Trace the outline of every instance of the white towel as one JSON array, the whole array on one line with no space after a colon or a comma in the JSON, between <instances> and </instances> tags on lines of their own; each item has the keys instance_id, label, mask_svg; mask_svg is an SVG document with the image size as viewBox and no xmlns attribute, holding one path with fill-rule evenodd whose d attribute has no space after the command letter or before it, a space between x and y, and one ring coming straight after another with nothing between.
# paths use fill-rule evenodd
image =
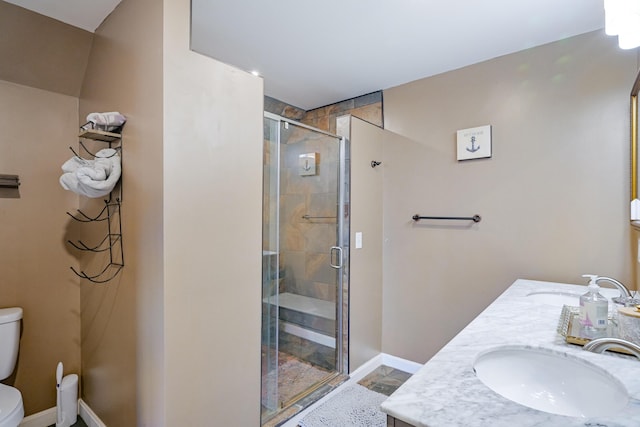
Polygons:
<instances>
[{"instance_id":1,"label":"white towel","mask_svg":"<svg viewBox=\"0 0 640 427\"><path fill-rule=\"evenodd\" d=\"M94 160L88 160L81 158L77 156L73 156L73 157L66 161L62 166L63 172L68 173L75 172L79 168L85 166L91 165Z\"/></svg>"},{"instance_id":2,"label":"white towel","mask_svg":"<svg viewBox=\"0 0 640 427\"><path fill-rule=\"evenodd\" d=\"M126 122L126 117L118 112L107 112L101 113L96 112L90 113L87 117L87 121L95 124L100 129L104 129L108 131L113 130L122 125Z\"/></svg>"},{"instance_id":3,"label":"white towel","mask_svg":"<svg viewBox=\"0 0 640 427\"><path fill-rule=\"evenodd\" d=\"M110 193L119 179L121 174L121 167L120 158L115 149L104 149L97 152L95 160L87 160L75 156L64 163L62 168L65 173L60 177L60 183L63 188L84 196L92 198L102 197Z\"/></svg>"}]
</instances>

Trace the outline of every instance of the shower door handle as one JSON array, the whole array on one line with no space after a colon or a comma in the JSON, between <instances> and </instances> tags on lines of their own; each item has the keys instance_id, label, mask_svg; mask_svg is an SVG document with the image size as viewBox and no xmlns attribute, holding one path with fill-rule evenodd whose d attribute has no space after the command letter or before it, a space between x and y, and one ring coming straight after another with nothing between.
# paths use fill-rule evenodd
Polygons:
<instances>
[{"instance_id":1,"label":"shower door handle","mask_svg":"<svg viewBox=\"0 0 640 427\"><path fill-rule=\"evenodd\" d=\"M330 266L336 269L341 269L343 266L343 251L341 247L337 246L332 246L330 250ZM334 265L333 259L334 261L334 254L337 261Z\"/></svg>"}]
</instances>

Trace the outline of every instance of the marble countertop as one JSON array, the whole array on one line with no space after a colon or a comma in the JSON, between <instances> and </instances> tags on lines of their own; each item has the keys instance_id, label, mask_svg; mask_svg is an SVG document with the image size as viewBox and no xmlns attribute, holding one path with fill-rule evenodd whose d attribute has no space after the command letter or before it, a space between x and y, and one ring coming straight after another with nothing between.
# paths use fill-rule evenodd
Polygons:
<instances>
[{"instance_id":1,"label":"marble countertop","mask_svg":"<svg viewBox=\"0 0 640 427\"><path fill-rule=\"evenodd\" d=\"M514 427L538 426L553 427L590 426L607 427L640 427L640 362L637 358L613 353L597 354L585 351L580 346L569 344L556 332L562 305L550 305L533 302L527 295L531 293L549 290L581 294L587 291L584 286L526 280L519 279L515 282L484 311L456 336L381 405L382 411L398 419L417 427L450 427L455 426L476 427ZM623 383L629 393L629 403L613 416L588 418L571 417L546 413L523 406L501 396L484 385L476 376L473 370L473 363L477 355L485 350L506 345L515 345L546 349L580 358L603 368Z\"/></svg>"}]
</instances>

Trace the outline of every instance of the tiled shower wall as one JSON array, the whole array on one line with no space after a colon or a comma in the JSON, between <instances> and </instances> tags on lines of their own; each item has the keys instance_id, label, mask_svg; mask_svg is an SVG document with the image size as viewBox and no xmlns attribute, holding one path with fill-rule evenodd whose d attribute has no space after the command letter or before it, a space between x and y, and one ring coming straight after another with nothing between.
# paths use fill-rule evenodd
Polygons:
<instances>
[{"instance_id":1,"label":"tiled shower wall","mask_svg":"<svg viewBox=\"0 0 640 427\"><path fill-rule=\"evenodd\" d=\"M382 90L350 99L326 106L307 111L285 103L270 97L265 97L265 110L292 120L298 121L334 134L336 133L336 117L350 114L361 119L380 127L384 127L383 116L383 105Z\"/></svg>"},{"instance_id":2,"label":"tiled shower wall","mask_svg":"<svg viewBox=\"0 0 640 427\"><path fill-rule=\"evenodd\" d=\"M330 267L329 260L330 247L336 245L336 230L338 163L339 150L336 138L329 137L291 124L288 130L282 129L281 164L280 266L283 276L280 291L293 293L335 302L336 270ZM316 153L317 175L304 176L299 173L299 156L306 153ZM333 218L304 219L304 215Z\"/></svg>"},{"instance_id":3,"label":"tiled shower wall","mask_svg":"<svg viewBox=\"0 0 640 427\"><path fill-rule=\"evenodd\" d=\"M322 129L334 134L336 133L336 121L337 117L350 114L361 119L380 127L383 127L383 111L382 92L379 91L316 109L307 111L301 121L306 124Z\"/></svg>"}]
</instances>

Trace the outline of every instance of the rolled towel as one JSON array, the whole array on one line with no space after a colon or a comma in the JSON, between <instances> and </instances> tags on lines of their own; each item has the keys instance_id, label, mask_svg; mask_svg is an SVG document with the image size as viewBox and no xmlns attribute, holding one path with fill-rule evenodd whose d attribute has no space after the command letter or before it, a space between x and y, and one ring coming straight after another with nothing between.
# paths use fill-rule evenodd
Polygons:
<instances>
[{"instance_id":1,"label":"rolled towel","mask_svg":"<svg viewBox=\"0 0 640 427\"><path fill-rule=\"evenodd\" d=\"M78 181L77 177L75 173L79 168L84 167L90 167L94 164L94 160L88 160L77 156L73 156L62 165L63 174L60 178L60 183L62 187L66 190L72 191L78 194Z\"/></svg>"},{"instance_id":2,"label":"rolled towel","mask_svg":"<svg viewBox=\"0 0 640 427\"><path fill-rule=\"evenodd\" d=\"M87 121L91 122L98 126L98 127L109 131L121 126L126 122L126 117L118 112L109 112L99 113L95 112L91 113L87 116Z\"/></svg>"},{"instance_id":3,"label":"rolled towel","mask_svg":"<svg viewBox=\"0 0 640 427\"><path fill-rule=\"evenodd\" d=\"M88 197L95 198L104 196L110 193L115 186L121 175L121 168L120 157L114 149L105 149L98 151L92 167L80 168L75 172L78 180L78 189L80 193Z\"/></svg>"},{"instance_id":4,"label":"rolled towel","mask_svg":"<svg viewBox=\"0 0 640 427\"><path fill-rule=\"evenodd\" d=\"M97 152L94 160L81 159L76 157L69 160L62 166L66 171L60 178L60 183L64 189L69 190L81 195L92 198L96 198L104 196L110 193L115 186L121 175L121 167L120 158L115 149L104 149Z\"/></svg>"},{"instance_id":5,"label":"rolled towel","mask_svg":"<svg viewBox=\"0 0 640 427\"><path fill-rule=\"evenodd\" d=\"M60 177L59 181L62 187L66 190L72 191L79 194L77 187L78 187L78 180L74 172L66 172Z\"/></svg>"},{"instance_id":6,"label":"rolled towel","mask_svg":"<svg viewBox=\"0 0 640 427\"><path fill-rule=\"evenodd\" d=\"M73 156L73 157L66 161L62 166L63 172L73 172L77 170L77 169L81 167L90 165L94 160L88 160L77 156Z\"/></svg>"},{"instance_id":7,"label":"rolled towel","mask_svg":"<svg viewBox=\"0 0 640 427\"><path fill-rule=\"evenodd\" d=\"M78 168L75 173L79 180L81 176L87 177L90 181L105 181L109 177L112 167L110 159L97 159L89 166L85 166Z\"/></svg>"}]
</instances>

